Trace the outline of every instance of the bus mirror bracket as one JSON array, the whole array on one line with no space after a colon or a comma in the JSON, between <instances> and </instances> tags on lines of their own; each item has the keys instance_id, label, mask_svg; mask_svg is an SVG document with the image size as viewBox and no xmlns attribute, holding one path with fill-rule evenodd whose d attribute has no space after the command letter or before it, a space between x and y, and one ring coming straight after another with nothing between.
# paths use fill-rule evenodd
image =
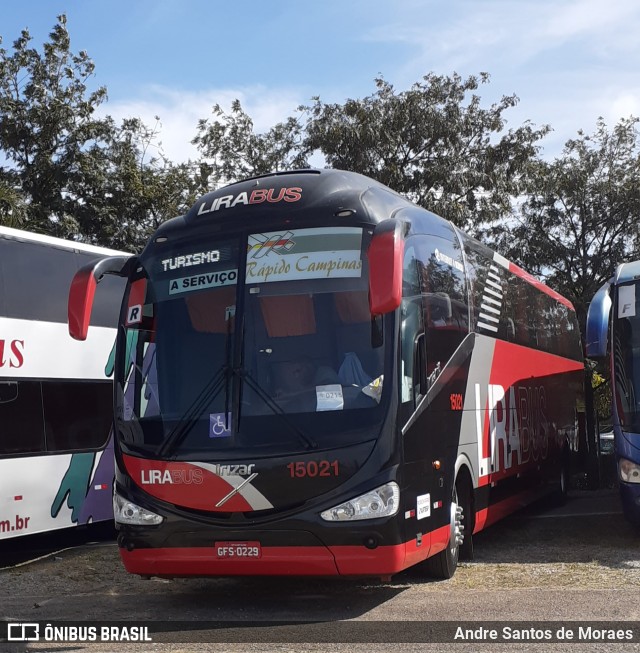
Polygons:
<instances>
[{"instance_id":1,"label":"bus mirror bracket","mask_svg":"<svg viewBox=\"0 0 640 653\"><path fill-rule=\"evenodd\" d=\"M403 223L393 219L389 219L377 224L367 254L369 262L369 303L372 316L382 315L393 311L399 307L402 299L402 269L404 252Z\"/></svg>"},{"instance_id":2,"label":"bus mirror bracket","mask_svg":"<svg viewBox=\"0 0 640 653\"><path fill-rule=\"evenodd\" d=\"M70 286L68 306L68 326L71 337L77 340L84 341L87 337L95 293L97 285L106 274L110 274L123 277L128 276L134 256L112 256L89 263L78 270L74 276Z\"/></svg>"},{"instance_id":3,"label":"bus mirror bracket","mask_svg":"<svg viewBox=\"0 0 640 653\"><path fill-rule=\"evenodd\" d=\"M606 282L598 291L590 303L587 316L585 344L586 353L586 357L596 360L605 358L607 354L608 333L612 303L610 292L610 282Z\"/></svg>"}]
</instances>

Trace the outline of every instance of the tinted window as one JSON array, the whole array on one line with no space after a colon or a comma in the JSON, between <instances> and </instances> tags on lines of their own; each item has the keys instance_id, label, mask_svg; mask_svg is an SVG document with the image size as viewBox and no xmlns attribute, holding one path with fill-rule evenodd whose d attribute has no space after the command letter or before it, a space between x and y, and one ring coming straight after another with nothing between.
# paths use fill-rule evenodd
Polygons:
<instances>
[{"instance_id":1,"label":"tinted window","mask_svg":"<svg viewBox=\"0 0 640 653\"><path fill-rule=\"evenodd\" d=\"M475 329L481 333L543 351L577 360L582 360L581 342L575 312L549 295L515 274L493 262L491 251L476 243L470 241L467 251L467 262L471 280Z\"/></svg>"},{"instance_id":2,"label":"tinted window","mask_svg":"<svg viewBox=\"0 0 640 653\"><path fill-rule=\"evenodd\" d=\"M42 452L45 446L40 383L32 381L0 381L0 454L13 454L27 452Z\"/></svg>"},{"instance_id":3,"label":"tinted window","mask_svg":"<svg viewBox=\"0 0 640 653\"><path fill-rule=\"evenodd\" d=\"M430 375L439 365L443 367L458 347L468 332L468 310L465 273L460 249L457 242L433 236L426 236L415 239L426 334L427 360L427 371Z\"/></svg>"},{"instance_id":4,"label":"tinted window","mask_svg":"<svg viewBox=\"0 0 640 653\"><path fill-rule=\"evenodd\" d=\"M12 241L0 239L0 272L3 278L5 304L2 312L6 317L57 322L67 322L67 306L69 287L76 270L76 256L68 251L36 243Z\"/></svg>"},{"instance_id":5,"label":"tinted window","mask_svg":"<svg viewBox=\"0 0 640 653\"><path fill-rule=\"evenodd\" d=\"M472 242L466 249L467 271L469 279L472 316L472 327L477 330L482 305L499 310L501 306L501 297L495 294L501 292L492 287L492 292L486 294L487 300L485 302L485 289L487 280L490 272L496 273L491 270L491 262L486 253L477 244ZM488 319L482 322L486 327L483 332L497 335L497 325Z\"/></svg>"},{"instance_id":6,"label":"tinted window","mask_svg":"<svg viewBox=\"0 0 640 653\"><path fill-rule=\"evenodd\" d=\"M57 382L43 382L42 389L47 447L47 451L62 451L84 449L95 449L104 445L108 438L112 421L112 384L108 382L94 382L61 381Z\"/></svg>"},{"instance_id":7,"label":"tinted window","mask_svg":"<svg viewBox=\"0 0 640 653\"><path fill-rule=\"evenodd\" d=\"M40 243L26 242L0 238L0 314L6 317L64 323L67 319L67 307L70 284L78 268L102 257L86 252L77 252ZM96 293L91 322L93 326L112 327L116 326L126 280L107 275L99 284Z\"/></svg>"},{"instance_id":8,"label":"tinted window","mask_svg":"<svg viewBox=\"0 0 640 653\"><path fill-rule=\"evenodd\" d=\"M108 382L54 381L17 381L0 381L0 454L15 454L97 449L105 444L109 435L112 419L112 384Z\"/></svg>"},{"instance_id":9,"label":"tinted window","mask_svg":"<svg viewBox=\"0 0 640 653\"><path fill-rule=\"evenodd\" d=\"M625 431L640 432L640 293L638 284L623 284L617 290L615 304L613 312L614 321L613 326L613 353L616 397L620 420Z\"/></svg>"},{"instance_id":10,"label":"tinted window","mask_svg":"<svg viewBox=\"0 0 640 653\"><path fill-rule=\"evenodd\" d=\"M401 403L413 402L416 391L415 387L419 380L419 371L414 369L414 365L416 358L416 345L420 334L424 333L423 314L420 278L420 269L415 246L418 239L414 238L406 242L403 266L403 297L401 311L402 318L401 327Z\"/></svg>"}]
</instances>

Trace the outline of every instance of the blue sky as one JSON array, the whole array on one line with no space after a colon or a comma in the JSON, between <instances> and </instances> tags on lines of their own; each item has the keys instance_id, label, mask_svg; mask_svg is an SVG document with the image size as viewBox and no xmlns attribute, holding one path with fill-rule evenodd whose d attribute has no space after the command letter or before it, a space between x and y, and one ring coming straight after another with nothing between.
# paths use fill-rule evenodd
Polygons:
<instances>
[{"instance_id":1,"label":"blue sky","mask_svg":"<svg viewBox=\"0 0 640 653\"><path fill-rule=\"evenodd\" d=\"M0 4L0 34L7 50L25 27L31 32L34 46L40 48L61 12L66 14L73 52L85 49L96 64L95 84L107 86L109 98L102 111L118 118L136 115L152 126L156 115L161 118L163 148L173 162L196 156L189 142L195 134L197 119L208 117L214 103L227 107L238 97L260 132L293 113L298 104L308 104L316 94L329 103L373 94L375 77L382 75L400 92L429 72L466 75L487 71L492 82L478 90L486 105L504 95L517 94L521 103L504 114L513 128L530 119L535 125L550 124L555 131L543 142L545 156L558 155L564 143L581 129L592 133L599 115L612 127L621 117L640 116L640 2L636 0L325 0L207 0L27 0Z\"/></svg>"}]
</instances>

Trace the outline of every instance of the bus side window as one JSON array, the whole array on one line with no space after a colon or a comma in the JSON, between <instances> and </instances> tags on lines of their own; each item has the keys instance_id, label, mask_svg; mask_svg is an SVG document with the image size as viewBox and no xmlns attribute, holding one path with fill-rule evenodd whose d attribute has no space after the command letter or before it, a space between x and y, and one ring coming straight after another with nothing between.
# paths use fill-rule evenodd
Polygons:
<instances>
[{"instance_id":1,"label":"bus side window","mask_svg":"<svg viewBox=\"0 0 640 653\"><path fill-rule=\"evenodd\" d=\"M67 322L67 302L70 284L77 269L75 258L67 251L55 248L39 243L9 241L2 251L2 258L4 293L3 317L63 323ZM34 271L34 264L37 260L37 275Z\"/></svg>"},{"instance_id":2,"label":"bus side window","mask_svg":"<svg viewBox=\"0 0 640 653\"><path fill-rule=\"evenodd\" d=\"M426 365L424 357L417 354L420 341L424 349L424 327L422 305L422 299L420 291L419 268L415 255L415 250L410 241L406 244L403 268L403 297L401 311L402 320L401 329L401 346L402 350L401 363L401 403L407 403L414 402L416 398L416 388L421 386L420 378L426 374L426 369L420 370L419 365Z\"/></svg>"},{"instance_id":3,"label":"bus side window","mask_svg":"<svg viewBox=\"0 0 640 653\"><path fill-rule=\"evenodd\" d=\"M46 451L92 450L104 446L110 434L113 389L111 383L99 381L77 381L56 380L42 382L42 401L45 420Z\"/></svg>"},{"instance_id":4,"label":"bus side window","mask_svg":"<svg viewBox=\"0 0 640 653\"><path fill-rule=\"evenodd\" d=\"M425 340L425 334L421 333L418 337L415 346L415 359L413 381L414 382L413 393L416 406L428 390L427 364Z\"/></svg>"},{"instance_id":5,"label":"bus side window","mask_svg":"<svg viewBox=\"0 0 640 653\"><path fill-rule=\"evenodd\" d=\"M42 400L41 383L37 381L23 380L8 382L0 381L1 390L0 395L0 423L2 427L2 436L0 440L0 454L4 455L41 452L45 450L45 437L42 407Z\"/></svg>"},{"instance_id":6,"label":"bus side window","mask_svg":"<svg viewBox=\"0 0 640 653\"><path fill-rule=\"evenodd\" d=\"M419 277L423 306L426 337L426 368L429 378L435 379L468 333L468 306L466 288L466 281L460 248L452 231L452 240L434 236L425 236L420 239L417 250Z\"/></svg>"}]
</instances>

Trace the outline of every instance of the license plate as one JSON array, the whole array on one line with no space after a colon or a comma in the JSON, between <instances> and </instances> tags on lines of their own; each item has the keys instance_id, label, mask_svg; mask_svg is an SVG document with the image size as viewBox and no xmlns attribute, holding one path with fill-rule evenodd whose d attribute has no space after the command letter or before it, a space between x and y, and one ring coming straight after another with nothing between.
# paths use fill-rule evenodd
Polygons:
<instances>
[{"instance_id":1,"label":"license plate","mask_svg":"<svg viewBox=\"0 0 640 653\"><path fill-rule=\"evenodd\" d=\"M229 542L215 542L215 556L220 559L253 559L261 557L261 546L259 541L250 541L244 542L233 541Z\"/></svg>"}]
</instances>

